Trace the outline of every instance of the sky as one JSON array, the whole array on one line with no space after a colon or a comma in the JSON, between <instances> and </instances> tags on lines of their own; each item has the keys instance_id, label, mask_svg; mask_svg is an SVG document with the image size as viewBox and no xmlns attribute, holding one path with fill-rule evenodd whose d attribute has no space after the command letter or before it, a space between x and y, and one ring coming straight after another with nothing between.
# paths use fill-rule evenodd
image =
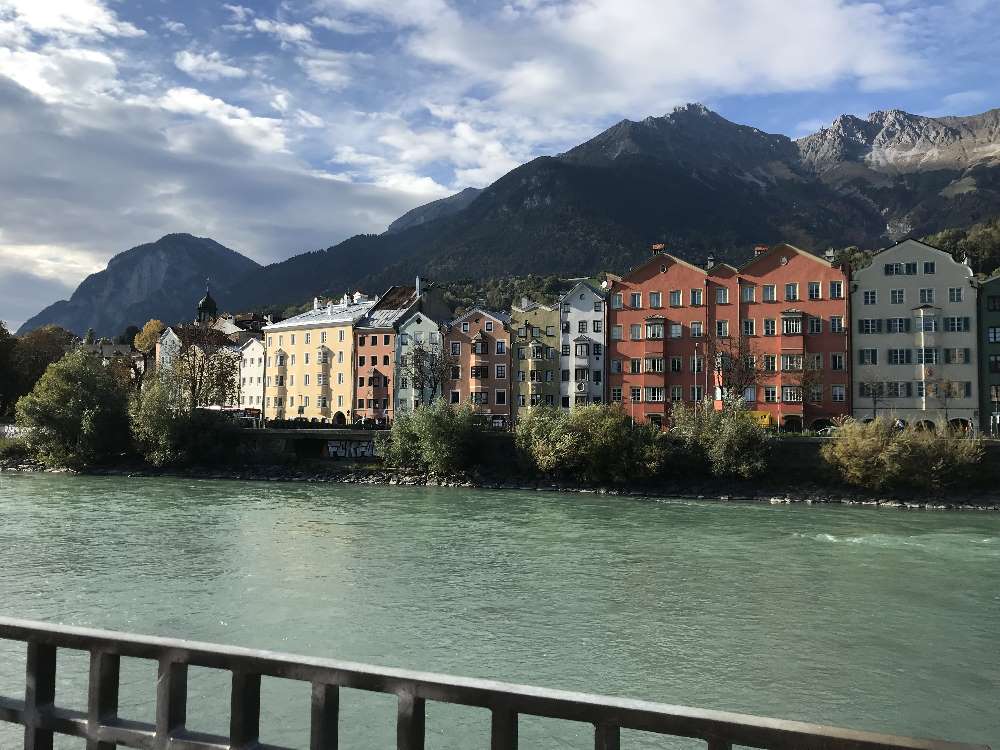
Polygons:
<instances>
[{"instance_id":1,"label":"sky","mask_svg":"<svg viewBox=\"0 0 1000 750\"><path fill-rule=\"evenodd\" d=\"M471 186L482 187L534 156L559 153L621 120L664 114L684 102L701 101L729 119L795 138L815 131L841 114L895 108L926 115L974 114L1000 105L1000 0L303 0L261 0L226 3L207 0L0 0L0 318L11 328L74 289L88 274L101 270L114 254L174 231L210 237L263 263L335 244L358 232L380 232L407 209Z\"/></svg>"}]
</instances>

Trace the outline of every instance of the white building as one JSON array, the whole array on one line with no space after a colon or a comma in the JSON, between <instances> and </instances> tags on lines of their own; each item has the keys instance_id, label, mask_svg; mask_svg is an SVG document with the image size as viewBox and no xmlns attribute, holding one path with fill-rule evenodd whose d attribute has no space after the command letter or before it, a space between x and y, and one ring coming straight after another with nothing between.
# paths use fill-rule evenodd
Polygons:
<instances>
[{"instance_id":1,"label":"white building","mask_svg":"<svg viewBox=\"0 0 1000 750\"><path fill-rule=\"evenodd\" d=\"M240 348L239 377L239 406L245 409L256 409L262 411L264 407L265 359L265 348L263 342L257 339L249 339Z\"/></svg>"},{"instance_id":2,"label":"white building","mask_svg":"<svg viewBox=\"0 0 1000 750\"><path fill-rule=\"evenodd\" d=\"M422 385L422 393L419 392L421 384L413 383L412 368L410 362L414 348L420 346L426 353L425 357L441 357L443 353L442 335L438 323L421 311L412 315L399 325L396 341L396 371L394 377L395 386L394 401L398 414L410 412L419 405L429 403L442 395L443 382L433 383L434 375L430 374ZM425 359L425 367L430 373L434 368L432 362Z\"/></svg>"},{"instance_id":3,"label":"white building","mask_svg":"<svg viewBox=\"0 0 1000 750\"><path fill-rule=\"evenodd\" d=\"M950 254L910 238L875 254L870 265L853 273L851 299L852 334L855 359L853 413L857 419L870 419L875 413L915 424L943 419L973 427L978 421L977 336L977 301L971 266L955 261Z\"/></svg>"},{"instance_id":4,"label":"white building","mask_svg":"<svg viewBox=\"0 0 1000 750\"><path fill-rule=\"evenodd\" d=\"M560 389L561 407L566 408L579 404L603 403L605 399L606 293L595 288L587 281L580 281L560 299L561 357L561 376Z\"/></svg>"}]
</instances>

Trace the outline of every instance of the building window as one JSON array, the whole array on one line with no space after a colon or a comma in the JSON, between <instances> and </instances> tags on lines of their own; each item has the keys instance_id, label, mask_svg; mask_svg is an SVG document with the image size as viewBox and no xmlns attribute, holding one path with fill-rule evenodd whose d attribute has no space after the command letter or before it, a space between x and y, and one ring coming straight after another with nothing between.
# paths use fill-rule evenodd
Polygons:
<instances>
[{"instance_id":1,"label":"building window","mask_svg":"<svg viewBox=\"0 0 1000 750\"><path fill-rule=\"evenodd\" d=\"M728 289L727 287L717 287L716 292L716 300L717 304L728 304L729 300Z\"/></svg>"},{"instance_id":2,"label":"building window","mask_svg":"<svg viewBox=\"0 0 1000 750\"><path fill-rule=\"evenodd\" d=\"M630 374L641 374L641 359L630 359Z\"/></svg>"},{"instance_id":3,"label":"building window","mask_svg":"<svg viewBox=\"0 0 1000 750\"><path fill-rule=\"evenodd\" d=\"M578 333L588 333L588 322L585 320L579 320L578 323Z\"/></svg>"},{"instance_id":4,"label":"building window","mask_svg":"<svg viewBox=\"0 0 1000 750\"><path fill-rule=\"evenodd\" d=\"M641 340L642 336L642 326L639 324L630 324L630 336L631 340Z\"/></svg>"},{"instance_id":5,"label":"building window","mask_svg":"<svg viewBox=\"0 0 1000 750\"><path fill-rule=\"evenodd\" d=\"M963 291L961 287L950 287L949 290L949 302L953 303L957 303L962 302L963 296Z\"/></svg>"},{"instance_id":6,"label":"building window","mask_svg":"<svg viewBox=\"0 0 1000 750\"><path fill-rule=\"evenodd\" d=\"M701 321L693 321L690 325L690 334L692 338L699 338L703 336L703 325Z\"/></svg>"},{"instance_id":7,"label":"building window","mask_svg":"<svg viewBox=\"0 0 1000 750\"><path fill-rule=\"evenodd\" d=\"M830 281L829 285L830 291L830 299L843 299L843 281Z\"/></svg>"},{"instance_id":8,"label":"building window","mask_svg":"<svg viewBox=\"0 0 1000 750\"><path fill-rule=\"evenodd\" d=\"M920 304L933 304L935 296L933 288L921 288L919 293L920 297Z\"/></svg>"},{"instance_id":9,"label":"building window","mask_svg":"<svg viewBox=\"0 0 1000 750\"><path fill-rule=\"evenodd\" d=\"M591 329L593 333L602 333L602 320L593 320L592 323Z\"/></svg>"},{"instance_id":10,"label":"building window","mask_svg":"<svg viewBox=\"0 0 1000 750\"><path fill-rule=\"evenodd\" d=\"M664 358L660 357L649 357L645 359L645 371L652 373L660 373L664 372Z\"/></svg>"},{"instance_id":11,"label":"building window","mask_svg":"<svg viewBox=\"0 0 1000 750\"><path fill-rule=\"evenodd\" d=\"M703 290L699 289L690 289L690 304L693 306L701 306L703 303ZM996 299L1000 300L1000 296Z\"/></svg>"},{"instance_id":12,"label":"building window","mask_svg":"<svg viewBox=\"0 0 1000 750\"><path fill-rule=\"evenodd\" d=\"M670 338L682 338L682 325L678 323L672 323L670 326Z\"/></svg>"},{"instance_id":13,"label":"building window","mask_svg":"<svg viewBox=\"0 0 1000 750\"><path fill-rule=\"evenodd\" d=\"M461 377L461 367L454 365L450 367L450 380L459 380Z\"/></svg>"},{"instance_id":14,"label":"building window","mask_svg":"<svg viewBox=\"0 0 1000 750\"><path fill-rule=\"evenodd\" d=\"M596 300L593 305L593 310L598 313L602 312L603 308L603 304L601 300Z\"/></svg>"},{"instance_id":15,"label":"building window","mask_svg":"<svg viewBox=\"0 0 1000 750\"><path fill-rule=\"evenodd\" d=\"M810 388L810 403L821 403L823 400L823 393L824 389L822 385L812 385Z\"/></svg>"},{"instance_id":16,"label":"building window","mask_svg":"<svg viewBox=\"0 0 1000 750\"><path fill-rule=\"evenodd\" d=\"M704 359L701 355L696 355L691 357L691 369L692 373L699 373L703 372Z\"/></svg>"},{"instance_id":17,"label":"building window","mask_svg":"<svg viewBox=\"0 0 1000 750\"><path fill-rule=\"evenodd\" d=\"M783 335L800 335L802 332L802 319L799 317L786 317L782 319L782 325Z\"/></svg>"},{"instance_id":18,"label":"building window","mask_svg":"<svg viewBox=\"0 0 1000 750\"><path fill-rule=\"evenodd\" d=\"M453 356L459 356L461 353L461 346L460 342L450 342L450 354Z\"/></svg>"},{"instance_id":19,"label":"building window","mask_svg":"<svg viewBox=\"0 0 1000 750\"><path fill-rule=\"evenodd\" d=\"M671 402L679 402L683 400L683 387L679 385L672 385L671 388Z\"/></svg>"},{"instance_id":20,"label":"building window","mask_svg":"<svg viewBox=\"0 0 1000 750\"><path fill-rule=\"evenodd\" d=\"M638 387L630 387L630 400L633 402L637 402L641 401L641 389Z\"/></svg>"},{"instance_id":21,"label":"building window","mask_svg":"<svg viewBox=\"0 0 1000 750\"><path fill-rule=\"evenodd\" d=\"M716 333L717 337L728 337L729 333L728 320L717 320L716 323Z\"/></svg>"},{"instance_id":22,"label":"building window","mask_svg":"<svg viewBox=\"0 0 1000 750\"><path fill-rule=\"evenodd\" d=\"M743 302L748 303L753 303L755 300L755 287L748 285L743 285L741 288L741 297Z\"/></svg>"},{"instance_id":23,"label":"building window","mask_svg":"<svg viewBox=\"0 0 1000 750\"><path fill-rule=\"evenodd\" d=\"M880 333L882 329L882 319L858 319L858 332L862 334L871 334Z\"/></svg>"},{"instance_id":24,"label":"building window","mask_svg":"<svg viewBox=\"0 0 1000 750\"><path fill-rule=\"evenodd\" d=\"M651 292L649 296L649 300L650 308L658 309L662 307L662 294L659 292Z\"/></svg>"},{"instance_id":25,"label":"building window","mask_svg":"<svg viewBox=\"0 0 1000 750\"><path fill-rule=\"evenodd\" d=\"M786 403L802 403L802 389L798 386L782 386L782 401Z\"/></svg>"},{"instance_id":26,"label":"building window","mask_svg":"<svg viewBox=\"0 0 1000 750\"><path fill-rule=\"evenodd\" d=\"M841 371L845 370L845 355L842 353L834 352L830 354L831 362L831 370L836 371Z\"/></svg>"},{"instance_id":27,"label":"building window","mask_svg":"<svg viewBox=\"0 0 1000 750\"><path fill-rule=\"evenodd\" d=\"M494 326L492 321L486 321L485 324L485 331L488 332L493 332L493 330Z\"/></svg>"},{"instance_id":28,"label":"building window","mask_svg":"<svg viewBox=\"0 0 1000 750\"><path fill-rule=\"evenodd\" d=\"M803 370L803 354L781 354L782 371L789 372L795 372Z\"/></svg>"},{"instance_id":29,"label":"building window","mask_svg":"<svg viewBox=\"0 0 1000 750\"><path fill-rule=\"evenodd\" d=\"M890 348L887 352L888 360L888 364L893 365L903 365L912 363L912 354L911 350L907 349Z\"/></svg>"},{"instance_id":30,"label":"building window","mask_svg":"<svg viewBox=\"0 0 1000 750\"><path fill-rule=\"evenodd\" d=\"M634 292L630 294L630 307L634 309L642 309L642 297L641 293L636 293Z\"/></svg>"},{"instance_id":31,"label":"building window","mask_svg":"<svg viewBox=\"0 0 1000 750\"><path fill-rule=\"evenodd\" d=\"M682 370L682 357L678 356L672 356L670 359L670 369L672 373L680 373Z\"/></svg>"},{"instance_id":32,"label":"building window","mask_svg":"<svg viewBox=\"0 0 1000 750\"><path fill-rule=\"evenodd\" d=\"M506 365L501 364L497 364L495 367L495 379L506 379Z\"/></svg>"},{"instance_id":33,"label":"building window","mask_svg":"<svg viewBox=\"0 0 1000 750\"><path fill-rule=\"evenodd\" d=\"M863 305L873 305L877 304L877 290L863 290Z\"/></svg>"},{"instance_id":34,"label":"building window","mask_svg":"<svg viewBox=\"0 0 1000 750\"><path fill-rule=\"evenodd\" d=\"M622 387L612 387L611 390L611 402L621 402L622 398Z\"/></svg>"},{"instance_id":35,"label":"building window","mask_svg":"<svg viewBox=\"0 0 1000 750\"><path fill-rule=\"evenodd\" d=\"M948 332L968 332L970 329L970 318L966 317L944 317L944 330Z\"/></svg>"},{"instance_id":36,"label":"building window","mask_svg":"<svg viewBox=\"0 0 1000 750\"><path fill-rule=\"evenodd\" d=\"M506 405L507 401L505 396L507 395L506 390L496 390L494 396L494 403L497 405Z\"/></svg>"},{"instance_id":37,"label":"building window","mask_svg":"<svg viewBox=\"0 0 1000 750\"><path fill-rule=\"evenodd\" d=\"M937 332L937 319L934 317L922 317L917 319L917 332Z\"/></svg>"},{"instance_id":38,"label":"building window","mask_svg":"<svg viewBox=\"0 0 1000 750\"><path fill-rule=\"evenodd\" d=\"M776 386L770 385L766 385L764 388L764 401L767 403L777 403L777 393Z\"/></svg>"},{"instance_id":39,"label":"building window","mask_svg":"<svg viewBox=\"0 0 1000 750\"><path fill-rule=\"evenodd\" d=\"M696 402L700 402L702 400L704 395L703 388L701 385L692 385L691 388L691 400Z\"/></svg>"},{"instance_id":40,"label":"building window","mask_svg":"<svg viewBox=\"0 0 1000 750\"><path fill-rule=\"evenodd\" d=\"M652 321L646 323L646 337L649 339L662 339L664 336L664 325L662 321Z\"/></svg>"},{"instance_id":41,"label":"building window","mask_svg":"<svg viewBox=\"0 0 1000 750\"><path fill-rule=\"evenodd\" d=\"M877 365L878 363L877 349L871 348L863 348L858 350L859 352L859 365Z\"/></svg>"},{"instance_id":42,"label":"building window","mask_svg":"<svg viewBox=\"0 0 1000 750\"><path fill-rule=\"evenodd\" d=\"M772 354L766 354L762 356L763 368L765 372L776 372L776 363L777 359L776 355Z\"/></svg>"},{"instance_id":43,"label":"building window","mask_svg":"<svg viewBox=\"0 0 1000 750\"><path fill-rule=\"evenodd\" d=\"M743 335L746 336L755 336L755 319L745 319L742 321Z\"/></svg>"},{"instance_id":44,"label":"building window","mask_svg":"<svg viewBox=\"0 0 1000 750\"><path fill-rule=\"evenodd\" d=\"M798 290L798 283L785 283L785 301L798 301L799 297Z\"/></svg>"},{"instance_id":45,"label":"building window","mask_svg":"<svg viewBox=\"0 0 1000 750\"><path fill-rule=\"evenodd\" d=\"M903 318L888 318L886 321L886 331L889 333L903 333L909 331L909 319Z\"/></svg>"},{"instance_id":46,"label":"building window","mask_svg":"<svg viewBox=\"0 0 1000 750\"><path fill-rule=\"evenodd\" d=\"M496 342L495 351L497 355L506 355L506 342L501 340Z\"/></svg>"},{"instance_id":47,"label":"building window","mask_svg":"<svg viewBox=\"0 0 1000 750\"><path fill-rule=\"evenodd\" d=\"M658 403L664 401L664 387L645 387L645 398L646 402Z\"/></svg>"},{"instance_id":48,"label":"building window","mask_svg":"<svg viewBox=\"0 0 1000 750\"><path fill-rule=\"evenodd\" d=\"M776 301L776 285L772 284L768 284L763 286L762 294L762 298L764 302L772 302Z\"/></svg>"},{"instance_id":49,"label":"building window","mask_svg":"<svg viewBox=\"0 0 1000 750\"><path fill-rule=\"evenodd\" d=\"M917 348L917 364L938 364L939 360L938 349L931 347L925 347L923 348Z\"/></svg>"},{"instance_id":50,"label":"building window","mask_svg":"<svg viewBox=\"0 0 1000 750\"><path fill-rule=\"evenodd\" d=\"M945 364L968 364L970 361L970 350L966 348L946 348L944 351Z\"/></svg>"},{"instance_id":51,"label":"building window","mask_svg":"<svg viewBox=\"0 0 1000 750\"><path fill-rule=\"evenodd\" d=\"M808 320L808 334L821 334L823 331L823 322L821 318L817 317L810 317Z\"/></svg>"},{"instance_id":52,"label":"building window","mask_svg":"<svg viewBox=\"0 0 1000 750\"><path fill-rule=\"evenodd\" d=\"M989 373L1000 373L1000 355L996 354L990 354L989 357L988 363ZM997 386L993 386L994 388Z\"/></svg>"},{"instance_id":53,"label":"building window","mask_svg":"<svg viewBox=\"0 0 1000 750\"><path fill-rule=\"evenodd\" d=\"M682 298L682 294L681 290L671 290L669 294L669 302L671 307L680 307L683 303Z\"/></svg>"},{"instance_id":54,"label":"building window","mask_svg":"<svg viewBox=\"0 0 1000 750\"><path fill-rule=\"evenodd\" d=\"M776 321L773 319L764 319L764 336L776 336Z\"/></svg>"},{"instance_id":55,"label":"building window","mask_svg":"<svg viewBox=\"0 0 1000 750\"><path fill-rule=\"evenodd\" d=\"M623 309L623 297L622 293L615 293L612 297L612 309Z\"/></svg>"},{"instance_id":56,"label":"building window","mask_svg":"<svg viewBox=\"0 0 1000 750\"><path fill-rule=\"evenodd\" d=\"M923 264L923 273L928 275L936 273L936 266L935 262L925 261Z\"/></svg>"},{"instance_id":57,"label":"building window","mask_svg":"<svg viewBox=\"0 0 1000 750\"><path fill-rule=\"evenodd\" d=\"M621 340L623 335L623 326L620 324L616 324L612 326L611 332L611 336L612 340Z\"/></svg>"},{"instance_id":58,"label":"building window","mask_svg":"<svg viewBox=\"0 0 1000 750\"><path fill-rule=\"evenodd\" d=\"M821 282L808 282L808 296L809 300L821 300Z\"/></svg>"},{"instance_id":59,"label":"building window","mask_svg":"<svg viewBox=\"0 0 1000 750\"><path fill-rule=\"evenodd\" d=\"M588 357L590 353L590 348L589 344L585 343L579 343L575 345L575 356L580 357Z\"/></svg>"},{"instance_id":60,"label":"building window","mask_svg":"<svg viewBox=\"0 0 1000 750\"><path fill-rule=\"evenodd\" d=\"M994 327L990 326L992 327L987 328L987 343L1000 343L1000 327Z\"/></svg>"}]
</instances>

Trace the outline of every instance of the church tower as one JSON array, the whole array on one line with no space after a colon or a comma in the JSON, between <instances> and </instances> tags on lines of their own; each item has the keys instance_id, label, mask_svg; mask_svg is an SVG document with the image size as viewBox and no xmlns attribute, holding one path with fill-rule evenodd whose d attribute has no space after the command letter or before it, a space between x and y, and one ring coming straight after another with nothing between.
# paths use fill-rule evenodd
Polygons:
<instances>
[{"instance_id":1,"label":"church tower","mask_svg":"<svg viewBox=\"0 0 1000 750\"><path fill-rule=\"evenodd\" d=\"M206 291L205 295L199 302L197 308L197 320L199 325L210 325L216 320L218 312L218 308L216 303L210 294L208 280L206 280Z\"/></svg>"}]
</instances>

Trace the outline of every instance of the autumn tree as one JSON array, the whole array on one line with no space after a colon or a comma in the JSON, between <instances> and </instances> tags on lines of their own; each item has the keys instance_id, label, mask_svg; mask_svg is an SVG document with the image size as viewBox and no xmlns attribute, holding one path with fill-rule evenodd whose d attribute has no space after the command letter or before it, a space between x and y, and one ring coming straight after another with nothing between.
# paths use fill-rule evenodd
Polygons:
<instances>
[{"instance_id":1,"label":"autumn tree","mask_svg":"<svg viewBox=\"0 0 1000 750\"><path fill-rule=\"evenodd\" d=\"M712 363L716 386L720 388L722 399L742 397L749 388L757 389L762 377L762 365L753 338L740 330L737 335L723 336L711 332L706 339L706 349Z\"/></svg>"},{"instance_id":2,"label":"autumn tree","mask_svg":"<svg viewBox=\"0 0 1000 750\"><path fill-rule=\"evenodd\" d=\"M162 333L165 329L163 322L157 319L150 319L143 327L133 338L133 347L143 355L143 372L149 372L149 358L155 351L156 345Z\"/></svg>"},{"instance_id":3,"label":"autumn tree","mask_svg":"<svg viewBox=\"0 0 1000 750\"><path fill-rule=\"evenodd\" d=\"M405 379L416 394L418 407L425 404L425 395L431 404L442 392L443 384L450 379L451 369L457 362L456 358L446 353L440 344L425 345L417 342L400 361L399 377Z\"/></svg>"},{"instance_id":4,"label":"autumn tree","mask_svg":"<svg viewBox=\"0 0 1000 750\"><path fill-rule=\"evenodd\" d=\"M230 346L229 340L219 331L212 328L189 325L174 328L181 342L179 349L171 357L169 366L178 378L185 402L190 409L216 405L227 405L237 403L239 396L239 384L238 380L239 356Z\"/></svg>"}]
</instances>

